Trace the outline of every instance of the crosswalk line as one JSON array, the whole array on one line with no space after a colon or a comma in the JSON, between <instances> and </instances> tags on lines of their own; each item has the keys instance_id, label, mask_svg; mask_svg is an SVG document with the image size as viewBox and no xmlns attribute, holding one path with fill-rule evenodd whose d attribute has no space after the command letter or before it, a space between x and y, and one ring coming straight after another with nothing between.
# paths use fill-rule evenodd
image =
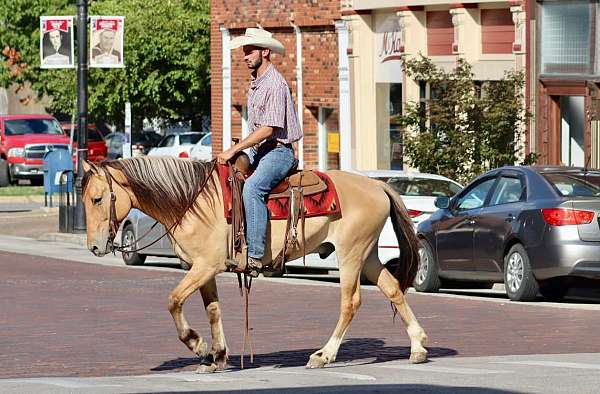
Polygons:
<instances>
[{"instance_id":1,"label":"crosswalk line","mask_svg":"<svg viewBox=\"0 0 600 394\"><path fill-rule=\"evenodd\" d=\"M431 365L383 365L382 368L398 369L412 371L432 373L445 373L450 374L473 375L500 374L512 373L512 371L500 370L485 369L461 367L447 367Z\"/></svg>"},{"instance_id":2,"label":"crosswalk line","mask_svg":"<svg viewBox=\"0 0 600 394\"><path fill-rule=\"evenodd\" d=\"M551 367L564 368L581 369L600 370L600 364L591 364L571 362L540 361L530 360L524 360L522 361L499 361L493 363L500 364L521 365L534 366Z\"/></svg>"}]
</instances>

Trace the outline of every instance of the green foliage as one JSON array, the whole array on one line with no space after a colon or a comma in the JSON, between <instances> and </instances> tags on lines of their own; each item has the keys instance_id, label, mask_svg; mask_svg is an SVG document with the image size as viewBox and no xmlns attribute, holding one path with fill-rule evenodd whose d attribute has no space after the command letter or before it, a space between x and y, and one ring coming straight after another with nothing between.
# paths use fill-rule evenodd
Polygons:
<instances>
[{"instance_id":1,"label":"green foliage","mask_svg":"<svg viewBox=\"0 0 600 394\"><path fill-rule=\"evenodd\" d=\"M442 71L428 59L422 58L405 61L406 72L409 77L429 84L432 98L423 103L410 103L400 121L408 132L405 136L405 153L412 165L421 171L441 174L465 183L489 169L516 162L526 122L530 115L523 108L524 99L523 95L524 77L523 73L507 72L502 80L485 83L482 88L474 82L470 64L462 59L458 60L456 68L451 72Z\"/></svg>"},{"instance_id":2,"label":"green foliage","mask_svg":"<svg viewBox=\"0 0 600 394\"><path fill-rule=\"evenodd\" d=\"M210 13L208 0L187 0L175 1L153 0L107 0L90 2L88 15L125 15L124 69L90 69L88 78L89 88L89 112L92 117L103 118L118 124L123 122L125 101L131 102L134 120L140 122L143 117L159 117L190 120L208 114L210 102L210 74L209 67ZM12 76L5 56L0 55L0 86L29 81L41 97L46 95L52 98L48 110L53 113L74 113L76 106L76 69L40 69L39 50L39 17L45 15L76 15L75 0L0 0L0 44L3 48L8 46L20 52L22 61L28 65L19 76Z\"/></svg>"}]
</instances>

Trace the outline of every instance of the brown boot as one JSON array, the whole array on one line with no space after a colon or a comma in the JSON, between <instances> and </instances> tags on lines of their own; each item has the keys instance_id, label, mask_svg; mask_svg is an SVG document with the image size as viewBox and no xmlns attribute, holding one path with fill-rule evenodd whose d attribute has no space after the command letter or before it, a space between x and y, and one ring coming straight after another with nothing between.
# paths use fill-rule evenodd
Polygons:
<instances>
[{"instance_id":1,"label":"brown boot","mask_svg":"<svg viewBox=\"0 0 600 394\"><path fill-rule=\"evenodd\" d=\"M262 271L263 266L261 259L257 259L252 257L247 257L247 250L245 247L242 252L232 259L228 259L224 262L228 271L238 273L244 273L252 277L257 277Z\"/></svg>"}]
</instances>

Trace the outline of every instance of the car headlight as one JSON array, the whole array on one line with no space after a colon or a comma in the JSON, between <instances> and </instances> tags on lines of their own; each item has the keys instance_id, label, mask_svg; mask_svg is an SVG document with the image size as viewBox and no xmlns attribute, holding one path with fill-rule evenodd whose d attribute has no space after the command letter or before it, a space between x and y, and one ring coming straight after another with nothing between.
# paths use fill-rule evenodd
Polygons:
<instances>
[{"instance_id":1,"label":"car headlight","mask_svg":"<svg viewBox=\"0 0 600 394\"><path fill-rule=\"evenodd\" d=\"M24 157L25 152L24 148L12 148L8 150L8 157Z\"/></svg>"}]
</instances>

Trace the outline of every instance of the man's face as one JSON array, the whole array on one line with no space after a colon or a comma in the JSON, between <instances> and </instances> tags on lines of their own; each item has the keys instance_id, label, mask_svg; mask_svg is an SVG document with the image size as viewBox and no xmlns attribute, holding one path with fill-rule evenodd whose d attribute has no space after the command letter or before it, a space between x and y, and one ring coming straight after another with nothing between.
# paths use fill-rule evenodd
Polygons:
<instances>
[{"instance_id":1,"label":"man's face","mask_svg":"<svg viewBox=\"0 0 600 394\"><path fill-rule=\"evenodd\" d=\"M49 34L50 41L54 49L57 50L60 48L61 44L61 36L59 31L57 30L52 30L54 31L50 31Z\"/></svg>"},{"instance_id":2,"label":"man's face","mask_svg":"<svg viewBox=\"0 0 600 394\"><path fill-rule=\"evenodd\" d=\"M262 64L262 50L264 49L254 46L243 46L244 55L244 59L249 69L253 70L257 70Z\"/></svg>"},{"instance_id":3,"label":"man's face","mask_svg":"<svg viewBox=\"0 0 600 394\"><path fill-rule=\"evenodd\" d=\"M111 50L113 46L115 37L115 32L111 30L103 30L100 34L100 40L99 45L101 49L105 52L107 52Z\"/></svg>"}]
</instances>

